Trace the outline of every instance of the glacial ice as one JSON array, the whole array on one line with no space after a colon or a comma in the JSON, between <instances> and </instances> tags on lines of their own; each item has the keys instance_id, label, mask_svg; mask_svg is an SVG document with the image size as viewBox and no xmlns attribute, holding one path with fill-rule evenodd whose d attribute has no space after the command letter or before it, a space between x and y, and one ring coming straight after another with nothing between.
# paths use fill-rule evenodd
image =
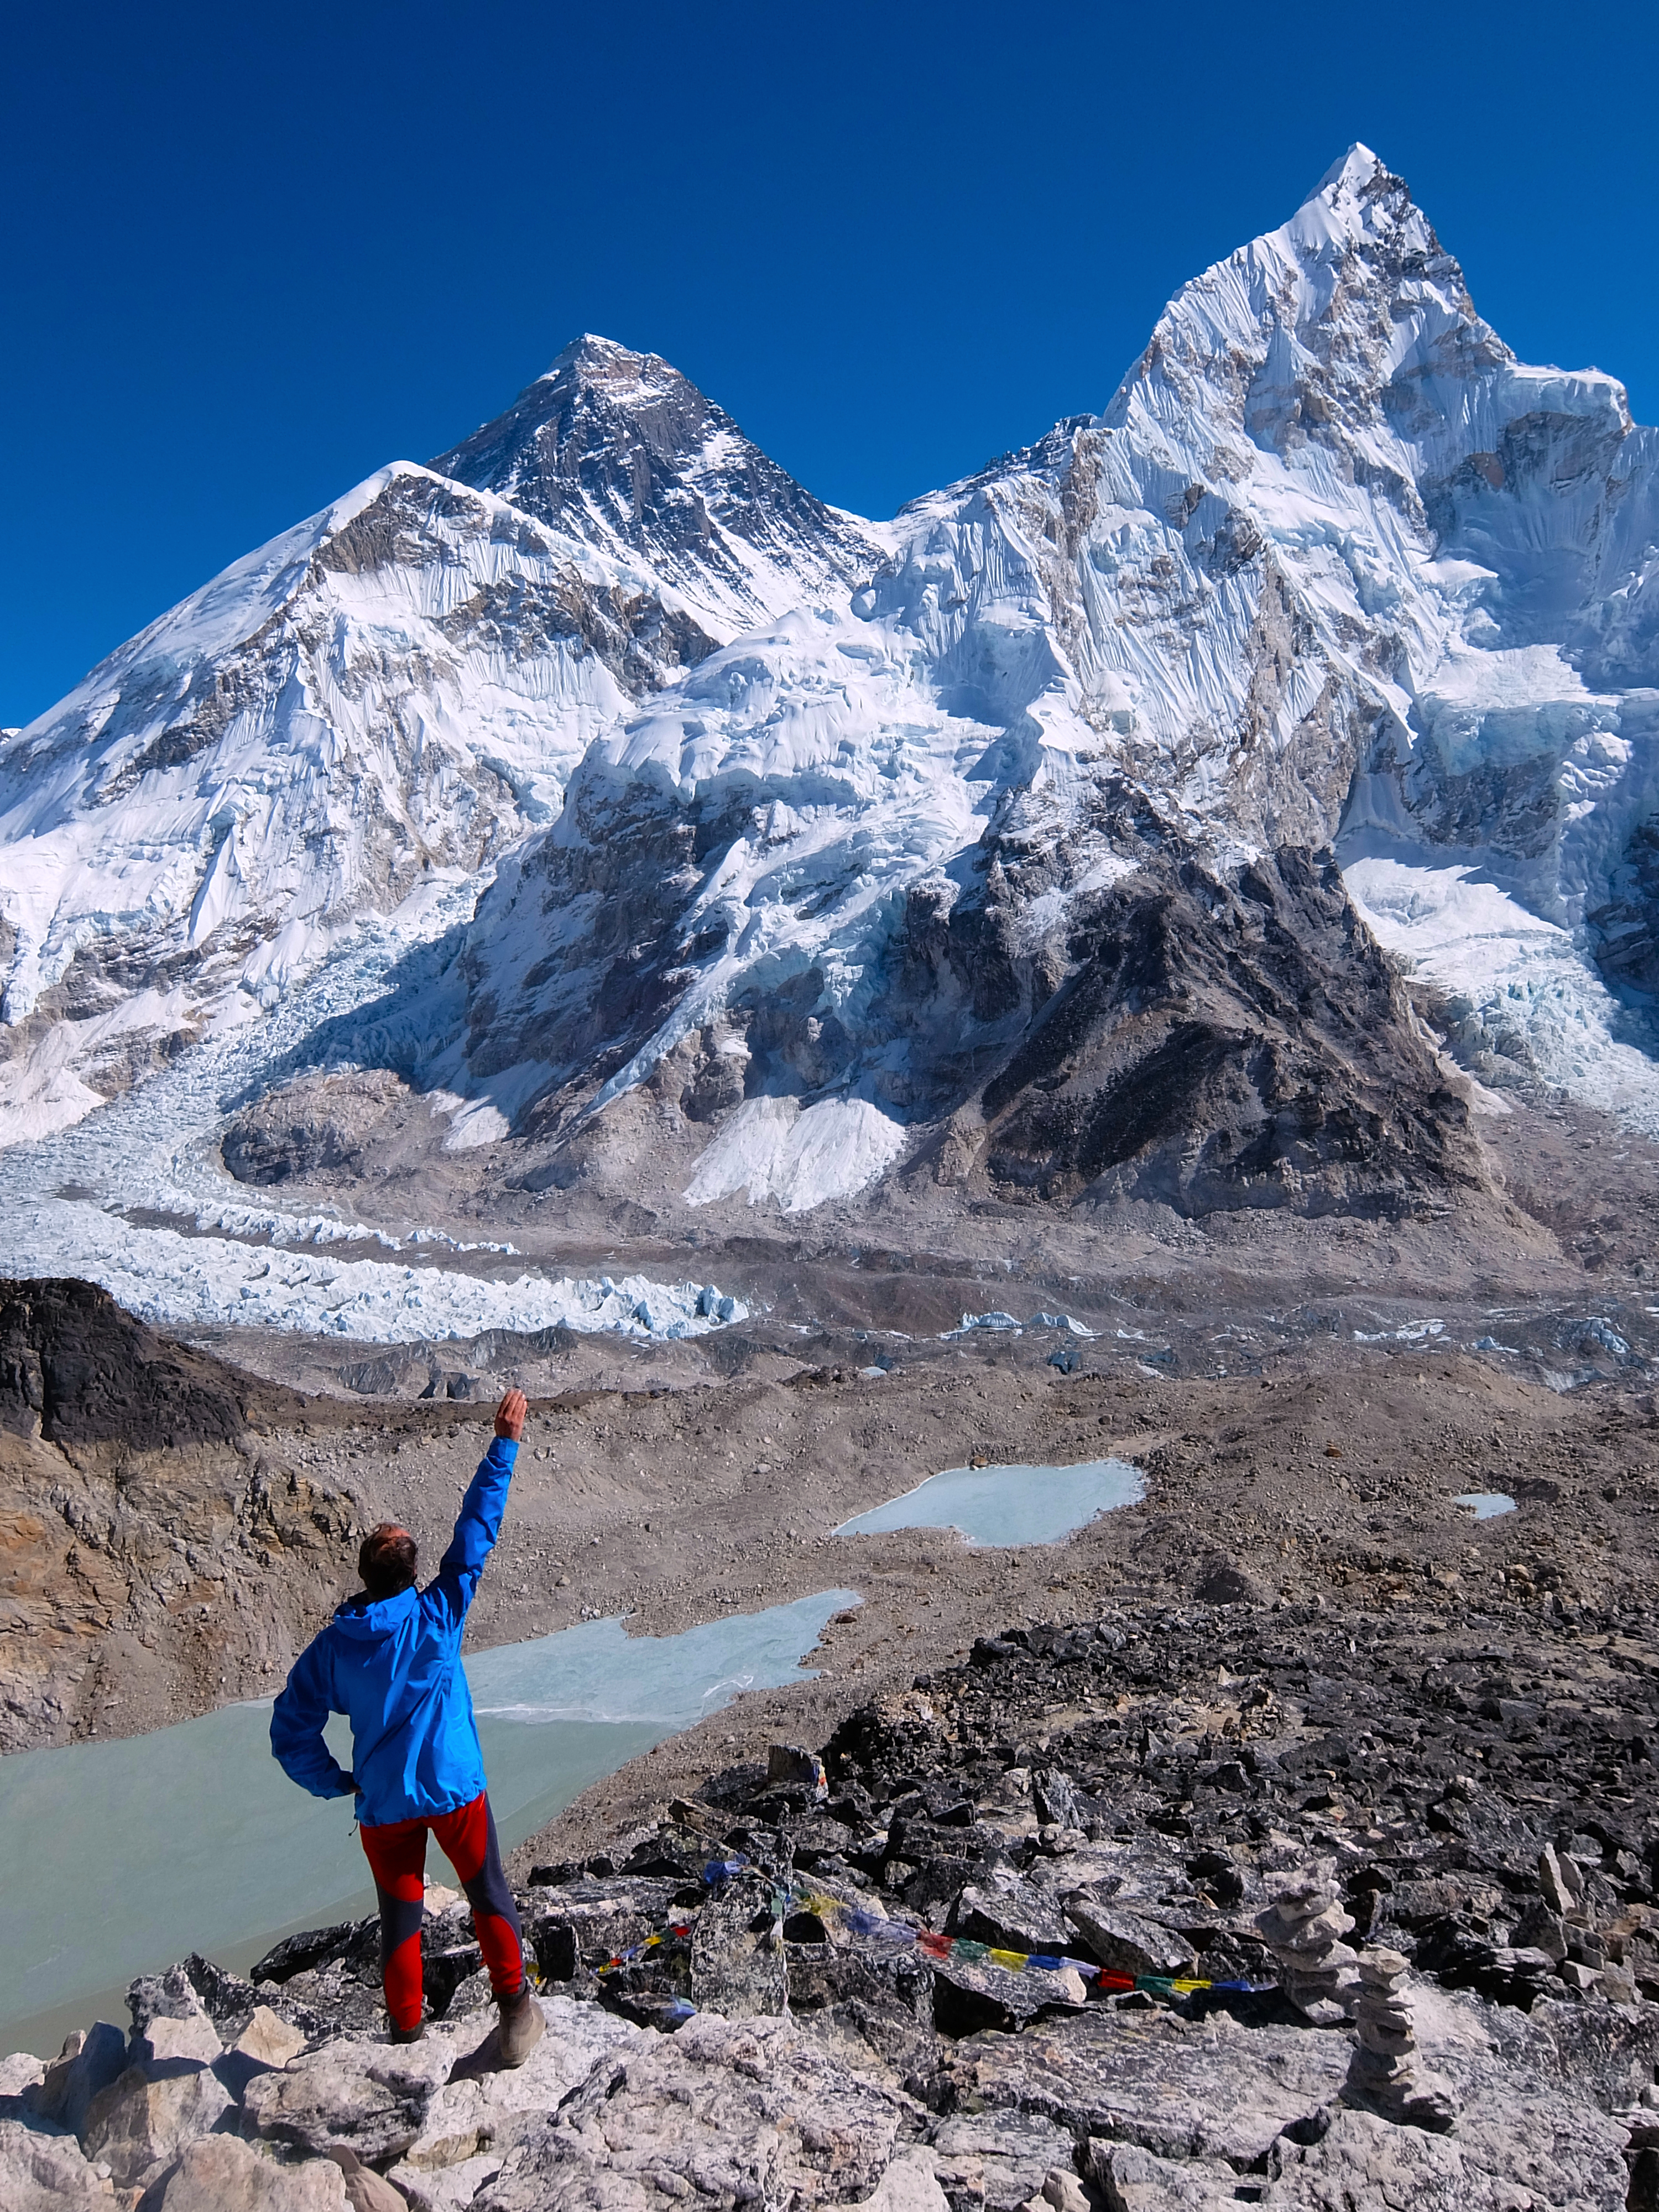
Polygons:
<instances>
[{"instance_id":1,"label":"glacial ice","mask_svg":"<svg viewBox=\"0 0 1659 2212\"><path fill-rule=\"evenodd\" d=\"M453 926L471 909L471 890L457 882L343 941L332 959L260 1021L228 1026L157 1077L43 1139L0 1149L0 1275L77 1275L99 1283L141 1318L173 1328L227 1324L312 1333L368 1344L464 1340L491 1329L529 1334L559 1323L579 1332L664 1340L702 1335L747 1317L747 1304L705 1284L548 1276L516 1265L510 1243L459 1239L419 1222L394 1224L295 1212L251 1199L218 1164L215 1140L228 1108L289 1067L369 1054L368 1038L380 1036L386 983L404 966L424 957L441 968ZM432 985L417 972L411 995L417 1011L430 1006ZM427 1255L469 1264L431 1265Z\"/></svg>"}]
</instances>

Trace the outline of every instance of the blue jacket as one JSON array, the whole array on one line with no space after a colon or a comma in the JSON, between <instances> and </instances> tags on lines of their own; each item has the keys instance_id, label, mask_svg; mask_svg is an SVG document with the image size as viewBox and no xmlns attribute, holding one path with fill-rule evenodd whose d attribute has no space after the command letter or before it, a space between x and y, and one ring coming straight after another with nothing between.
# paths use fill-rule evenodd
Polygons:
<instances>
[{"instance_id":1,"label":"blue jacket","mask_svg":"<svg viewBox=\"0 0 1659 2212\"><path fill-rule=\"evenodd\" d=\"M472 1802L486 1787L470 1690L459 1656L465 1620L488 1555L497 1540L518 1446L497 1437L467 1489L450 1544L433 1583L382 1601L348 1600L298 1659L273 1707L270 1731L272 1753L289 1778L320 1798L353 1795L354 1780L333 1759L321 1733L330 1712L344 1713L351 1723L358 1820L367 1827L449 1812Z\"/></svg>"}]
</instances>

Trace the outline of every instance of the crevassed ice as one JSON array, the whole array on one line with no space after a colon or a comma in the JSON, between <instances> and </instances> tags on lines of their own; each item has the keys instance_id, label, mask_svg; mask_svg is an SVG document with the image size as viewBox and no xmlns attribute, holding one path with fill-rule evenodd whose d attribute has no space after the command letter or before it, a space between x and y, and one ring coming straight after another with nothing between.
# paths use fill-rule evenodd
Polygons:
<instances>
[{"instance_id":1,"label":"crevassed ice","mask_svg":"<svg viewBox=\"0 0 1659 2212\"><path fill-rule=\"evenodd\" d=\"M465 1250L460 1242L420 1223L383 1225L253 1205L218 1162L216 1139L227 1109L277 1075L313 1062L352 1065L355 1043L375 1031L379 992L412 957L441 967L443 933L471 909L470 887L453 882L412 911L364 928L286 1003L251 1025L224 1030L149 1082L43 1139L0 1149L0 1272L17 1277L73 1274L97 1282L139 1317L161 1326L234 1325L308 1333L372 1344L465 1339L491 1329L528 1334L555 1325L640 1338L677 1339L702 1334L746 1317L747 1305L708 1284L554 1277L521 1267L508 1276L398 1261L409 1249ZM179 1228L131 1218L134 1212L172 1216ZM479 1268L514 1256L497 1245ZM386 1251L387 1258L356 1256L365 1243ZM432 994L413 994L423 1011Z\"/></svg>"}]
</instances>

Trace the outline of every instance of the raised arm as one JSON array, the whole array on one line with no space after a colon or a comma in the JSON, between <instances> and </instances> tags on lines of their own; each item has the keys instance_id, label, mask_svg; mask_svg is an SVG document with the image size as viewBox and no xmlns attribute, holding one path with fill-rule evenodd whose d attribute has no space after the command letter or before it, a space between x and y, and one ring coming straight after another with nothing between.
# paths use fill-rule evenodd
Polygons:
<instances>
[{"instance_id":1,"label":"raised arm","mask_svg":"<svg viewBox=\"0 0 1659 2212\"><path fill-rule=\"evenodd\" d=\"M291 1671L286 1686L274 1701L270 1738L273 1754L290 1780L319 1798L332 1799L354 1794L355 1778L340 1767L324 1741L323 1729L332 1707L327 1662L319 1638L305 1650Z\"/></svg>"},{"instance_id":2,"label":"raised arm","mask_svg":"<svg viewBox=\"0 0 1659 2212\"><path fill-rule=\"evenodd\" d=\"M511 1477L528 1407L523 1392L513 1389L505 1395L496 1412L495 1438L465 1492L452 1539L436 1577L425 1594L426 1601L438 1601L455 1622L462 1619L471 1603L483 1568L498 1538Z\"/></svg>"}]
</instances>

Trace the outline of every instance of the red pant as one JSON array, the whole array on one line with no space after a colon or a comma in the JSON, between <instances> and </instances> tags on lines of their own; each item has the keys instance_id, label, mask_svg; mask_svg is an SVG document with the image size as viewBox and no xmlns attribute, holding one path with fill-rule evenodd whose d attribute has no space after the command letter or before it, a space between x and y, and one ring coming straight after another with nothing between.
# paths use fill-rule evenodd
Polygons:
<instances>
[{"instance_id":1,"label":"red pant","mask_svg":"<svg viewBox=\"0 0 1659 2212\"><path fill-rule=\"evenodd\" d=\"M388 2011L395 2026L406 2030L418 2024L423 2009L421 1930L427 1837L431 1832L449 1860L472 1906L473 1926L497 1996L514 1996L524 1985L523 1960L517 1911L501 1866L495 1826L486 1792L451 1813L359 1829L380 1899L383 1979Z\"/></svg>"}]
</instances>

